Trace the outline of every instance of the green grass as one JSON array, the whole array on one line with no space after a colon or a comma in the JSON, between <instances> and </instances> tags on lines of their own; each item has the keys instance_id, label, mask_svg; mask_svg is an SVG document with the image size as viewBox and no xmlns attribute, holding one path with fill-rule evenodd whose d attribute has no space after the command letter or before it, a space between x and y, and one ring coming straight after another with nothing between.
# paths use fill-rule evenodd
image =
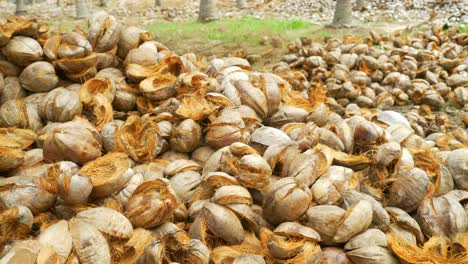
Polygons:
<instances>
[{"instance_id":1,"label":"green grass","mask_svg":"<svg viewBox=\"0 0 468 264\"><path fill-rule=\"evenodd\" d=\"M258 44L262 36L266 36L279 35L283 37L288 36L287 39L300 36L305 31L313 29L318 27L307 22L299 20L277 20L271 19L261 20L248 17L237 19L229 19L204 23L200 23L196 21L186 22L161 22L149 24L145 27L158 38L162 40L172 40L176 39L180 40L189 39L193 39L195 35L201 41L221 41L225 43L243 43L253 45Z\"/></svg>"},{"instance_id":2,"label":"green grass","mask_svg":"<svg viewBox=\"0 0 468 264\"><path fill-rule=\"evenodd\" d=\"M462 26L457 28L459 29L461 33L468 33L468 27L464 27Z\"/></svg>"}]
</instances>

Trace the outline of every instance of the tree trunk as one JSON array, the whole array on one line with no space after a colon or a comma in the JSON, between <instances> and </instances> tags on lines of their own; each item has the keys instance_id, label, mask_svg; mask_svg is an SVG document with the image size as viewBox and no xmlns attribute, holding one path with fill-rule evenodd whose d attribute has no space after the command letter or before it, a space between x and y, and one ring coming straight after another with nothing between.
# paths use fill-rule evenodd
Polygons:
<instances>
[{"instance_id":1,"label":"tree trunk","mask_svg":"<svg viewBox=\"0 0 468 264\"><path fill-rule=\"evenodd\" d=\"M107 4L105 0L100 0L99 6L102 7L106 7L107 5Z\"/></svg>"},{"instance_id":2,"label":"tree trunk","mask_svg":"<svg viewBox=\"0 0 468 264\"><path fill-rule=\"evenodd\" d=\"M89 12L86 0L75 0L76 10L76 18L79 19L86 18L89 16Z\"/></svg>"},{"instance_id":3,"label":"tree trunk","mask_svg":"<svg viewBox=\"0 0 468 264\"><path fill-rule=\"evenodd\" d=\"M56 4L59 8L61 4L61 1L59 0L57 0L56 3Z\"/></svg>"},{"instance_id":4,"label":"tree trunk","mask_svg":"<svg viewBox=\"0 0 468 264\"><path fill-rule=\"evenodd\" d=\"M336 0L336 3L334 16L332 24L333 27L340 27L351 26L352 22L352 4L351 0Z\"/></svg>"},{"instance_id":5,"label":"tree trunk","mask_svg":"<svg viewBox=\"0 0 468 264\"><path fill-rule=\"evenodd\" d=\"M356 0L356 11L359 11L360 12L364 10L365 8L365 4L366 6L365 0Z\"/></svg>"},{"instance_id":6,"label":"tree trunk","mask_svg":"<svg viewBox=\"0 0 468 264\"><path fill-rule=\"evenodd\" d=\"M206 22L214 20L217 18L217 11L216 0L200 0L199 20L203 22Z\"/></svg>"},{"instance_id":7,"label":"tree trunk","mask_svg":"<svg viewBox=\"0 0 468 264\"><path fill-rule=\"evenodd\" d=\"M156 8L157 7L161 7L162 5L161 1L162 2L161 0L156 0L155 3Z\"/></svg>"},{"instance_id":8,"label":"tree trunk","mask_svg":"<svg viewBox=\"0 0 468 264\"><path fill-rule=\"evenodd\" d=\"M16 3L16 8L15 15L18 16L23 16L27 15L27 13L25 5L24 0L17 0Z\"/></svg>"},{"instance_id":9,"label":"tree trunk","mask_svg":"<svg viewBox=\"0 0 468 264\"><path fill-rule=\"evenodd\" d=\"M237 6L239 9L243 9L247 7L246 0L237 0Z\"/></svg>"}]
</instances>

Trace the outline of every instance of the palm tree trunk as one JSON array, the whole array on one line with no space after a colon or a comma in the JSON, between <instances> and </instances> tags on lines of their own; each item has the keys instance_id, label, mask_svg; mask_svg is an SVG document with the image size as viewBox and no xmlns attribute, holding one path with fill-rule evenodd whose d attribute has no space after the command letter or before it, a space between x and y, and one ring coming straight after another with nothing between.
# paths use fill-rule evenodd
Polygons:
<instances>
[{"instance_id":1,"label":"palm tree trunk","mask_svg":"<svg viewBox=\"0 0 468 264\"><path fill-rule=\"evenodd\" d=\"M237 7L240 9L246 8L247 7L246 0L237 0Z\"/></svg>"},{"instance_id":2,"label":"palm tree trunk","mask_svg":"<svg viewBox=\"0 0 468 264\"><path fill-rule=\"evenodd\" d=\"M156 0L155 3L156 8L157 7L161 7L162 5L161 0Z\"/></svg>"},{"instance_id":3,"label":"palm tree trunk","mask_svg":"<svg viewBox=\"0 0 468 264\"><path fill-rule=\"evenodd\" d=\"M217 11L216 0L200 0L199 20L203 22L206 22L214 20L217 18Z\"/></svg>"},{"instance_id":4,"label":"palm tree trunk","mask_svg":"<svg viewBox=\"0 0 468 264\"><path fill-rule=\"evenodd\" d=\"M332 24L333 27L340 27L351 26L352 22L352 5L351 0L336 0L336 3L334 16Z\"/></svg>"},{"instance_id":5,"label":"palm tree trunk","mask_svg":"<svg viewBox=\"0 0 468 264\"><path fill-rule=\"evenodd\" d=\"M89 16L89 12L86 0L75 0L76 10L76 18L79 19L86 18Z\"/></svg>"},{"instance_id":6,"label":"palm tree trunk","mask_svg":"<svg viewBox=\"0 0 468 264\"><path fill-rule=\"evenodd\" d=\"M23 16L27 15L27 13L25 5L24 0L17 0L16 3L16 8L15 15L18 16Z\"/></svg>"}]
</instances>

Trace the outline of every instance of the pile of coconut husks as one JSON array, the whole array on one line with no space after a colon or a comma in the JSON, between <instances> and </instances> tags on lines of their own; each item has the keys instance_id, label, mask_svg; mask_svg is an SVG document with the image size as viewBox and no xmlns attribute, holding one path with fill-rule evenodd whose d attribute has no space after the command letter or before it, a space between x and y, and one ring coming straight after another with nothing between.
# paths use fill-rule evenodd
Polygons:
<instances>
[{"instance_id":1,"label":"pile of coconut husks","mask_svg":"<svg viewBox=\"0 0 468 264\"><path fill-rule=\"evenodd\" d=\"M468 263L468 135L466 130L468 94L468 35L452 30L442 31L439 27L413 36L373 35L366 39L348 37L342 40L328 38L321 44L303 38L289 45L289 54L269 72L255 72L246 60L234 57L210 60L193 54L177 55L151 37L150 33L138 27L124 27L112 16L100 10L88 19L88 33L78 29L55 35L48 33L47 25L33 18L11 18L0 27L0 263L83 263L220 263L224 264L287 263Z\"/></svg>"}]
</instances>

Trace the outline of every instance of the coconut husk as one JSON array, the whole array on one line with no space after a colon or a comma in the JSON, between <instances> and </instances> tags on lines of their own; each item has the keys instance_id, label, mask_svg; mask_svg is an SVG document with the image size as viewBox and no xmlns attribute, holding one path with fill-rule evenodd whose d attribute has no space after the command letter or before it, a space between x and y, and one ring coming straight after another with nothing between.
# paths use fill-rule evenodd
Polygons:
<instances>
[{"instance_id":1,"label":"coconut husk","mask_svg":"<svg viewBox=\"0 0 468 264\"><path fill-rule=\"evenodd\" d=\"M148 77L156 75L160 75L168 73L172 74L174 76L178 76L185 71L183 63L179 57L171 53L165 57L157 64L153 66L143 66L136 64L129 64L126 69L126 73L129 79L136 81L140 81Z\"/></svg>"},{"instance_id":2,"label":"coconut husk","mask_svg":"<svg viewBox=\"0 0 468 264\"><path fill-rule=\"evenodd\" d=\"M254 254L268 256L268 253L262 245L260 240L252 233L248 232L245 232L245 238L243 242L239 245L227 246L222 246L214 248L211 253L211 259L215 264L222 263L230 263L235 259L243 254Z\"/></svg>"},{"instance_id":3,"label":"coconut husk","mask_svg":"<svg viewBox=\"0 0 468 264\"><path fill-rule=\"evenodd\" d=\"M187 95L180 98L180 104L175 113L174 114L179 117L183 119L192 119L195 121L199 121L212 114L213 111L210 105L203 97L199 97L194 95Z\"/></svg>"},{"instance_id":4,"label":"coconut husk","mask_svg":"<svg viewBox=\"0 0 468 264\"><path fill-rule=\"evenodd\" d=\"M92 67L90 68L84 70L84 71L77 73L65 73L65 75L70 81L78 83L84 83L95 76L97 72L97 68L96 67Z\"/></svg>"},{"instance_id":5,"label":"coconut husk","mask_svg":"<svg viewBox=\"0 0 468 264\"><path fill-rule=\"evenodd\" d=\"M107 123L113 120L113 113L112 102L114 98L115 94L115 87L111 83L109 79L105 78L92 78L85 82L82 86L79 93L81 101L86 108L92 109L93 114L92 123L96 124L96 128L99 130Z\"/></svg>"},{"instance_id":6,"label":"coconut husk","mask_svg":"<svg viewBox=\"0 0 468 264\"><path fill-rule=\"evenodd\" d=\"M4 250L3 249L4 244L9 241L25 239L29 235L31 230L30 226L23 223L20 218L21 216L19 210L20 210L17 206L10 208L0 212L0 250Z\"/></svg>"},{"instance_id":7,"label":"coconut husk","mask_svg":"<svg viewBox=\"0 0 468 264\"><path fill-rule=\"evenodd\" d=\"M165 73L163 74L159 74L153 75L147 78L141 82L139 86L143 96L151 100L159 101L168 99L175 96L176 94L177 77L169 73Z\"/></svg>"},{"instance_id":8,"label":"coconut husk","mask_svg":"<svg viewBox=\"0 0 468 264\"><path fill-rule=\"evenodd\" d=\"M87 163L79 170L79 174L89 178L93 186L93 190L92 194L96 197L105 197L122 189L134 174L132 170L128 170L131 168L131 161L125 153L112 152Z\"/></svg>"},{"instance_id":9,"label":"coconut husk","mask_svg":"<svg viewBox=\"0 0 468 264\"><path fill-rule=\"evenodd\" d=\"M0 171L5 171L13 169L18 167L23 163L24 159L24 152L19 148L0 147Z\"/></svg>"},{"instance_id":10,"label":"coconut husk","mask_svg":"<svg viewBox=\"0 0 468 264\"><path fill-rule=\"evenodd\" d=\"M450 241L446 238L442 237L432 237L421 247L408 243L406 240L400 237L394 232L387 233L387 240L394 253L401 259L409 263L426 264L461 264L468 263L468 253L467 251L468 233L460 233L454 241Z\"/></svg>"},{"instance_id":11,"label":"coconut husk","mask_svg":"<svg viewBox=\"0 0 468 264\"><path fill-rule=\"evenodd\" d=\"M117 151L126 152L134 161L149 161L155 158L162 150L162 139L159 127L156 122L154 122L148 114L140 118L136 116L130 116L126 121L115 133L115 146Z\"/></svg>"},{"instance_id":12,"label":"coconut husk","mask_svg":"<svg viewBox=\"0 0 468 264\"><path fill-rule=\"evenodd\" d=\"M115 244L112 251L112 255L113 259L118 259L119 263L130 264L136 263L137 259L142 255L145 249L150 243L156 239L153 233L149 231L142 228L138 228L133 231L132 236L129 240L117 246Z\"/></svg>"},{"instance_id":13,"label":"coconut husk","mask_svg":"<svg viewBox=\"0 0 468 264\"><path fill-rule=\"evenodd\" d=\"M60 69L66 73L70 74L74 73L75 74L86 72L89 69L97 65L98 61L98 57L96 53L93 53L85 57L77 58L65 58L54 61L54 65L55 65Z\"/></svg>"},{"instance_id":14,"label":"coconut husk","mask_svg":"<svg viewBox=\"0 0 468 264\"><path fill-rule=\"evenodd\" d=\"M87 37L92 47L95 52L108 52L114 49L114 55L117 51L117 45L119 40L120 34L120 26L117 20L114 16L108 15L105 11L101 11L93 14L88 20L89 30Z\"/></svg>"},{"instance_id":15,"label":"coconut husk","mask_svg":"<svg viewBox=\"0 0 468 264\"><path fill-rule=\"evenodd\" d=\"M5 147L26 149L33 144L37 137L37 135L34 131L26 129L12 128L0 128L0 146Z\"/></svg>"}]
</instances>

